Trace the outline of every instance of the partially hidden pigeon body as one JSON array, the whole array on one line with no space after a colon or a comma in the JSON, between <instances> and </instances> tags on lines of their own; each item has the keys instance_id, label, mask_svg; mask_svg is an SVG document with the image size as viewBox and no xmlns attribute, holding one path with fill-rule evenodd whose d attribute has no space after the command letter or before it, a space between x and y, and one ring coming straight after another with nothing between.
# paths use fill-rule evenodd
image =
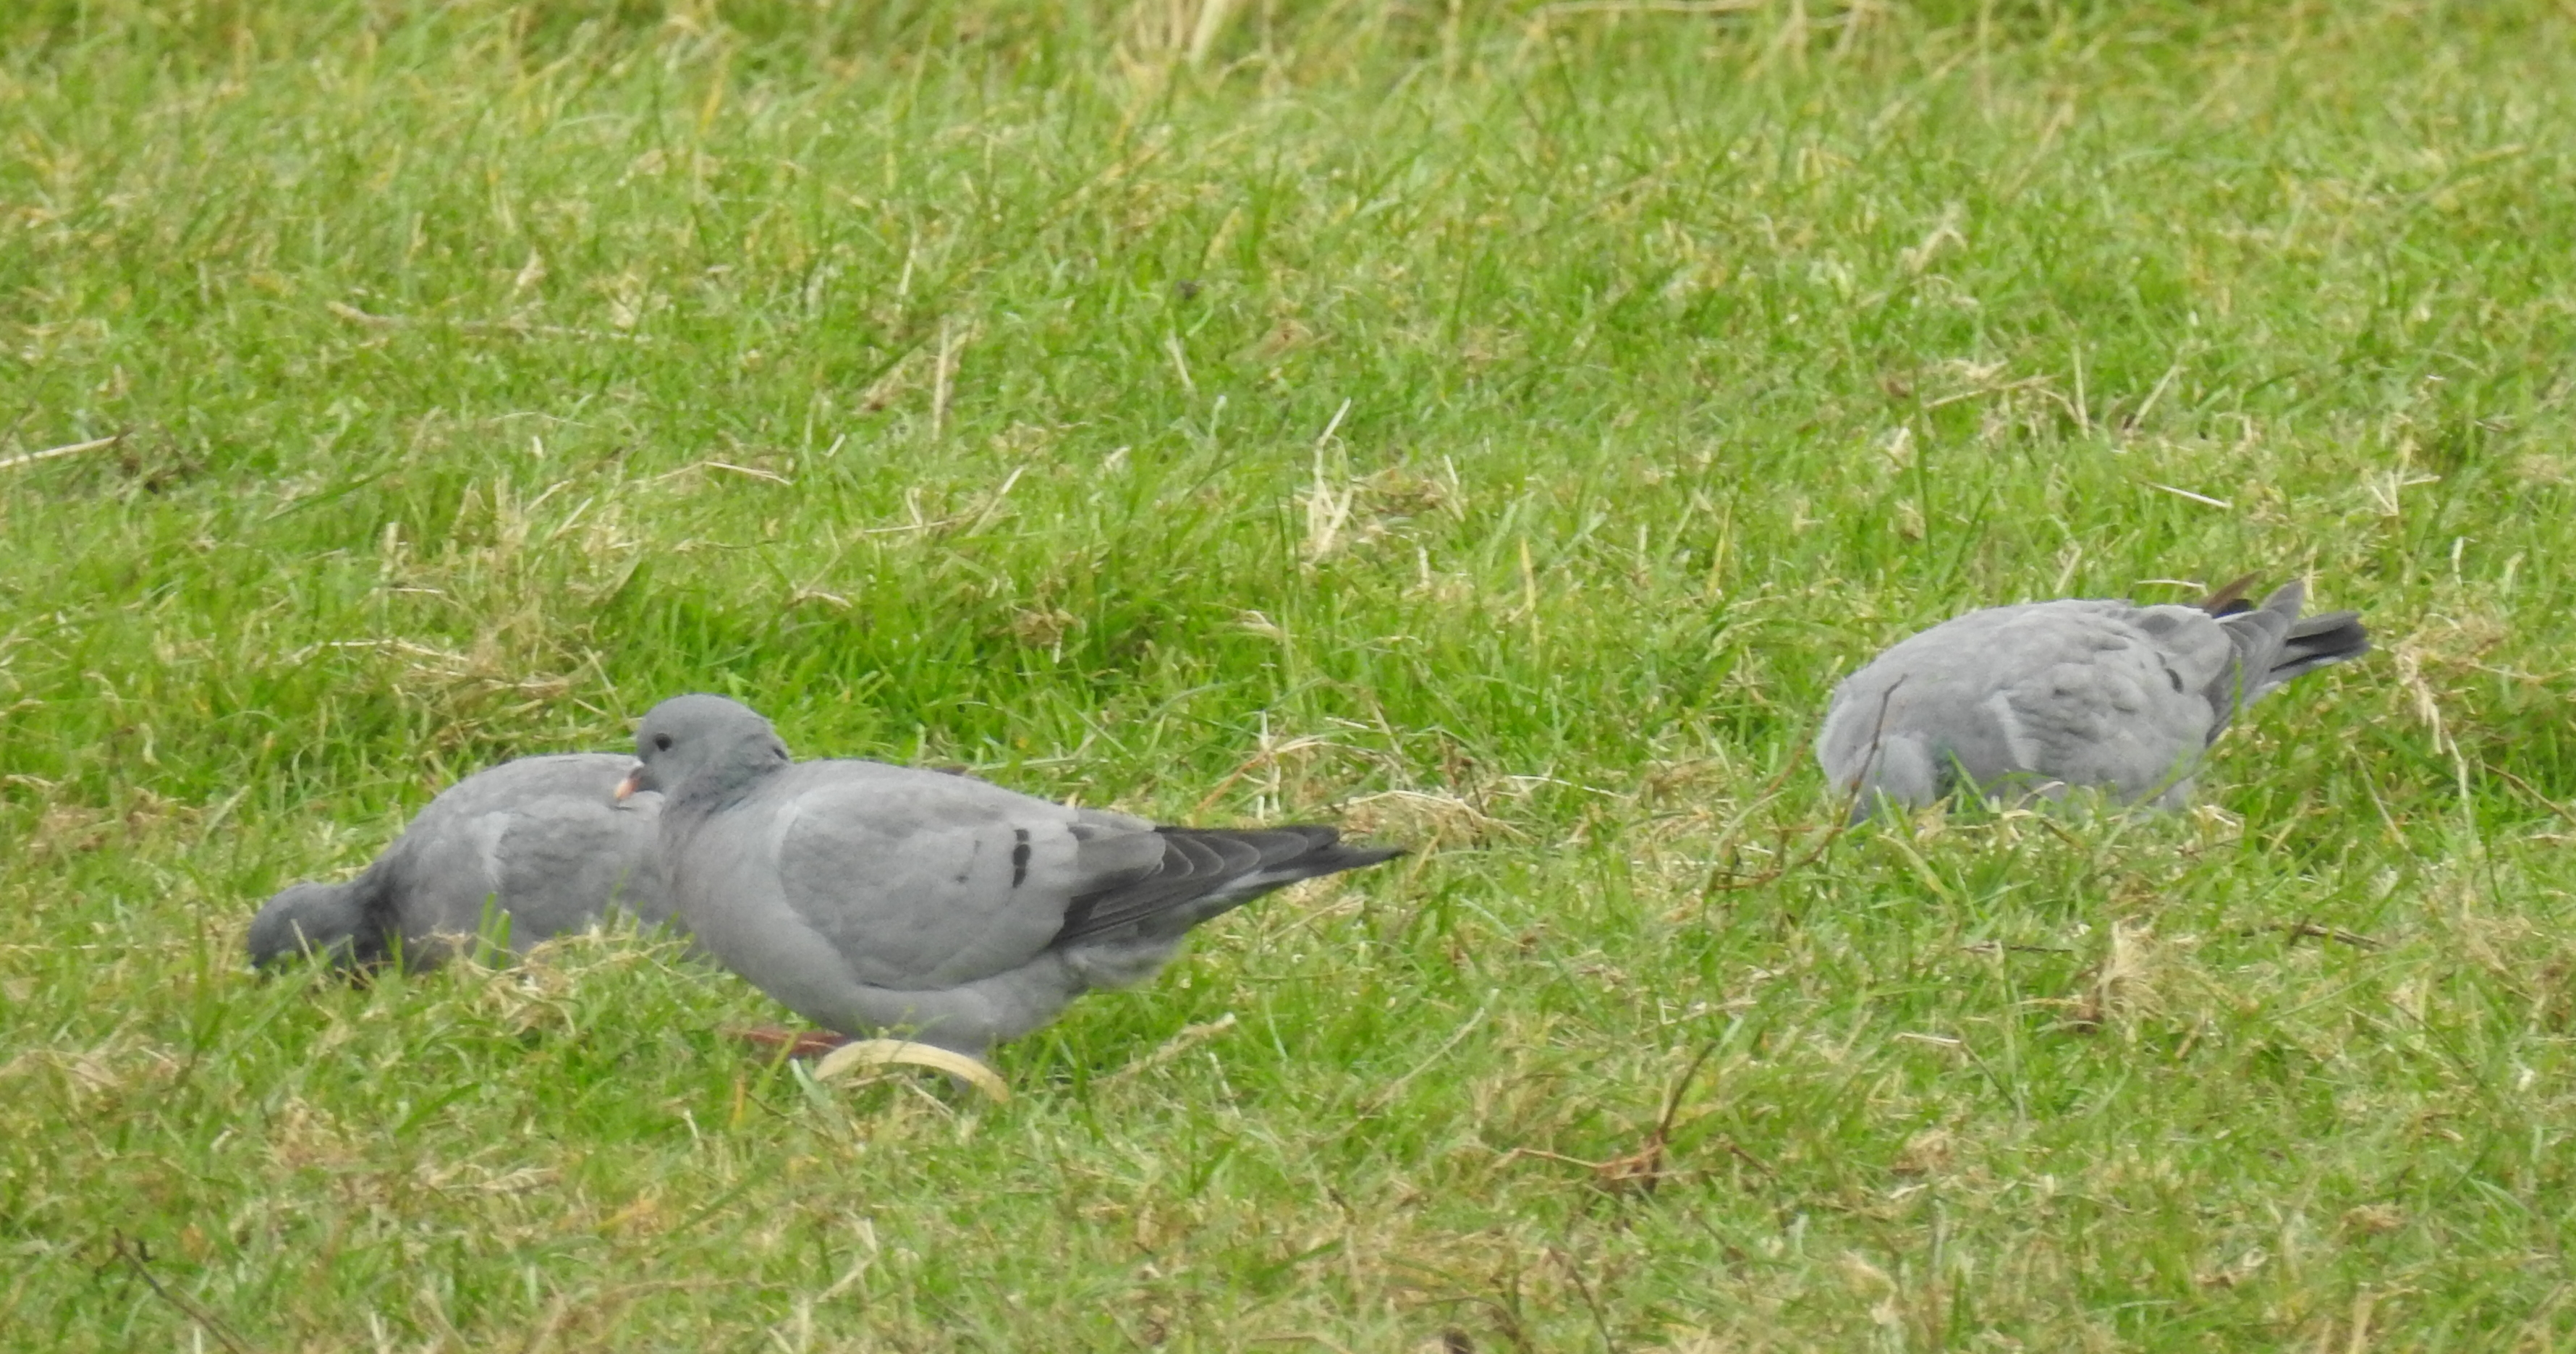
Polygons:
<instances>
[{"instance_id":1,"label":"partially hidden pigeon body","mask_svg":"<svg viewBox=\"0 0 2576 1354\"><path fill-rule=\"evenodd\" d=\"M2139 605L2117 600L2062 600L1991 608L1956 617L1901 641L1841 683L1834 693L1816 748L1829 783L1857 795L1854 818L1866 817L1881 797L1905 806L1923 806L1961 789L1984 797L2016 793L2062 794L2068 787L2091 787L2118 801L2172 808L2187 802L2202 754L2237 714L2256 699L2303 673L2361 655L2370 645L2355 612L2301 616L2305 589L2293 581L2255 607L2239 599L2240 582L2199 605Z\"/></svg>"},{"instance_id":2,"label":"partially hidden pigeon body","mask_svg":"<svg viewBox=\"0 0 2576 1354\"><path fill-rule=\"evenodd\" d=\"M701 945L744 978L808 1019L854 1037L888 1033L973 1054L1042 1026L1084 990L1141 982L1168 962L1190 929L1280 885L1387 861L1401 850L1340 845L1335 829L1310 825L1238 831L1161 827L1128 815L1040 800L959 775L858 760L793 761L765 718L724 697L690 694L657 705L638 726L639 757L626 790L659 789L666 797L660 849L675 908Z\"/></svg>"},{"instance_id":3,"label":"partially hidden pigeon body","mask_svg":"<svg viewBox=\"0 0 2576 1354\"><path fill-rule=\"evenodd\" d=\"M596 753L530 756L475 774L437 795L375 863L346 883L296 883L268 901L248 932L251 957L263 969L312 951L339 967L369 967L399 956L407 968L425 968L442 960L458 938L477 935L488 914L508 919L508 945L517 952L557 934L584 929L621 910L656 924L670 917L655 850L661 796L614 797L633 759Z\"/></svg>"}]
</instances>

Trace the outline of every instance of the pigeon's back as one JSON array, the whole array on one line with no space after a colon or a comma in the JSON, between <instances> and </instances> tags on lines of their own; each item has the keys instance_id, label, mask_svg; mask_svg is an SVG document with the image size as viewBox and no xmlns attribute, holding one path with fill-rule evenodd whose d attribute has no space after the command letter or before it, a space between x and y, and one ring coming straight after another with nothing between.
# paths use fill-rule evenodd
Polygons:
<instances>
[{"instance_id":1,"label":"pigeon's back","mask_svg":"<svg viewBox=\"0 0 2576 1354\"><path fill-rule=\"evenodd\" d=\"M519 759L471 776L434 799L384 857L404 936L413 942L438 934L473 934L494 907L508 915L512 948L589 926L622 909L656 924L671 916L655 853L660 795L638 795L620 804L613 795L633 759L608 754L560 754Z\"/></svg>"},{"instance_id":2,"label":"pigeon's back","mask_svg":"<svg viewBox=\"0 0 2576 1354\"><path fill-rule=\"evenodd\" d=\"M2204 691L2228 668L2234 650L2216 620L2191 607L2140 607L2117 601L2067 600L1986 609L1944 622L1897 644L1838 686L1818 742L1819 761L1836 787L1920 806L1967 784L1987 793L2017 781L2101 786L2129 800L2186 790L2190 768L2217 723Z\"/></svg>"}]
</instances>

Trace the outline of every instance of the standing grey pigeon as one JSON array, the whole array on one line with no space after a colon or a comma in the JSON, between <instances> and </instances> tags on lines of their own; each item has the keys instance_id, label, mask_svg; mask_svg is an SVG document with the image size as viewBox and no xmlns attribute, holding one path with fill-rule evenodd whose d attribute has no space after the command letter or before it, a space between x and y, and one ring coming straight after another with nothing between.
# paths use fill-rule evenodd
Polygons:
<instances>
[{"instance_id":1,"label":"standing grey pigeon","mask_svg":"<svg viewBox=\"0 0 2576 1354\"><path fill-rule=\"evenodd\" d=\"M2068 787L2097 787L2119 801L2178 807L2187 800L2201 755L2236 715L2259 697L2302 673L2362 655L2370 645L2355 612L2300 617L2304 587L2290 582L2256 608L2242 601L2243 579L2198 605L2141 606L2119 600L2063 600L1989 608L1957 617L1901 641L1837 686L1817 744L1818 759L1831 785L1857 794L1853 818L1865 818L1881 795L1904 806L1922 806L1963 788L1985 796L2015 790L2054 796Z\"/></svg>"},{"instance_id":2,"label":"standing grey pigeon","mask_svg":"<svg viewBox=\"0 0 2576 1354\"><path fill-rule=\"evenodd\" d=\"M509 920L509 946L520 951L547 937L584 928L620 908L657 924L670 916L654 851L661 799L652 795L617 801L614 793L633 763L629 757L595 753L527 757L472 775L435 797L385 853L353 880L336 884L298 883L273 896L250 925L249 948L254 964L267 968L311 950L343 968L379 965L398 953L407 968L426 968L446 955L453 937L475 935L489 910Z\"/></svg>"},{"instance_id":3,"label":"standing grey pigeon","mask_svg":"<svg viewBox=\"0 0 2576 1354\"><path fill-rule=\"evenodd\" d=\"M1060 805L957 775L861 760L794 761L765 718L718 695L684 695L655 706L638 726L639 762L619 792L664 791L661 850L673 904L700 944L741 976L810 1020L854 1037L889 1032L973 1055L1043 1025L1086 989L1143 981L1172 957L1189 929L1278 886L1373 864L1401 854L1399 849L1339 845L1335 829L1310 825L1239 831L1160 827L1125 814Z\"/></svg>"}]
</instances>

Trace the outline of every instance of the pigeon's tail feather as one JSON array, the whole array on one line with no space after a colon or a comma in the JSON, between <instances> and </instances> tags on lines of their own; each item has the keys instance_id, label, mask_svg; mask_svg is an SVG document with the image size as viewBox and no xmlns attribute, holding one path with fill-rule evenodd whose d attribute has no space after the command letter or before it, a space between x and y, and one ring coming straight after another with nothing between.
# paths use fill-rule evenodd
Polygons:
<instances>
[{"instance_id":1,"label":"pigeon's tail feather","mask_svg":"<svg viewBox=\"0 0 2576 1354\"><path fill-rule=\"evenodd\" d=\"M2239 687L2220 721L2305 672L2360 656L2371 647L2356 612L2337 612L2303 618L2304 585L2294 580L2272 593L2260 608L2221 613L2217 617L2236 648L2240 676L2231 673L2230 683Z\"/></svg>"},{"instance_id":2,"label":"pigeon's tail feather","mask_svg":"<svg viewBox=\"0 0 2576 1354\"><path fill-rule=\"evenodd\" d=\"M2293 625L2267 676L2266 690L2314 669L2356 658L2368 652L2371 645L2357 612L2342 611L2303 618Z\"/></svg>"},{"instance_id":3,"label":"pigeon's tail feather","mask_svg":"<svg viewBox=\"0 0 2576 1354\"><path fill-rule=\"evenodd\" d=\"M390 887L379 864L340 884L300 883L280 892L255 916L246 939L254 967L270 971L309 955L317 956L333 969L352 972L373 969L394 957L399 928Z\"/></svg>"},{"instance_id":4,"label":"pigeon's tail feather","mask_svg":"<svg viewBox=\"0 0 2576 1354\"><path fill-rule=\"evenodd\" d=\"M1234 830L1157 827L1163 854L1158 870L1146 877L1074 900L1054 941L1059 947L1132 928L1175 936L1238 905L1292 882L1380 863L1405 853L1399 848L1341 845L1337 829L1309 824L1254 830Z\"/></svg>"}]
</instances>

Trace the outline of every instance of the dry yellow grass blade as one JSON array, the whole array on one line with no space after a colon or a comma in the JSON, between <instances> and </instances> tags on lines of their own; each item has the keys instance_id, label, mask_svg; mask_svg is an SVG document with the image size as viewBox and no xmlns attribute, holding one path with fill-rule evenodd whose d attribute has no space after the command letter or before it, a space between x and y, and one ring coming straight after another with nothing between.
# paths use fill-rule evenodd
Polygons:
<instances>
[{"instance_id":1,"label":"dry yellow grass blade","mask_svg":"<svg viewBox=\"0 0 2576 1354\"><path fill-rule=\"evenodd\" d=\"M922 1043L899 1040L878 1039L851 1042L834 1049L820 1060L813 1071L817 1080L826 1082L860 1067L900 1064L924 1067L944 1072L971 1085L997 1104L1008 1103L1012 1096L1004 1080L989 1066L973 1057Z\"/></svg>"}]
</instances>

